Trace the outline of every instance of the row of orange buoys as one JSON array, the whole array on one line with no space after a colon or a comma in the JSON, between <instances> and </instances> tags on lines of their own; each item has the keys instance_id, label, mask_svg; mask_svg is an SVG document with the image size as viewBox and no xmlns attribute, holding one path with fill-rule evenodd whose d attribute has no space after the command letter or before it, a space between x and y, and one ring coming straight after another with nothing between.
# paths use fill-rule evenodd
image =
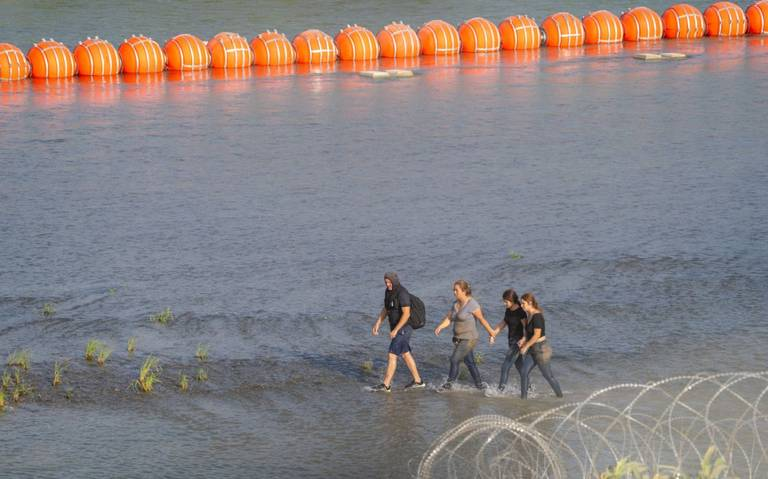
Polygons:
<instances>
[{"instance_id":1,"label":"row of orange buoys","mask_svg":"<svg viewBox=\"0 0 768 479\"><path fill-rule=\"evenodd\" d=\"M73 51L61 42L44 39L31 47L26 56L14 45L0 42L0 81L28 78L62 78L76 75L104 76L122 73L156 73L164 70L191 71L212 68L241 68L253 65L275 66L302 63L316 64L345 60L373 60L380 57L407 58L422 55L453 55L460 52L481 53L505 50L535 49L542 45L563 48L592 44L645 41L672 38L694 39L709 36L733 36L768 33L768 0L759 0L744 10L734 3L726 1L715 2L703 12L686 3L673 5L661 15L646 7L632 8L618 16L606 10L592 12L580 19L569 12L559 12L549 16L539 26L532 18L522 15L510 16L497 25L481 16L469 19L457 28L441 19L428 22L417 31L400 21L386 26L376 35L362 26L349 25L333 37L319 30L306 30L290 41L285 35L275 31L265 31L249 41L235 33L221 32L207 42L191 34L180 34L168 40L162 48L156 41L144 36L133 36L122 43L118 50L106 40L91 37L79 43Z\"/></svg>"}]
</instances>

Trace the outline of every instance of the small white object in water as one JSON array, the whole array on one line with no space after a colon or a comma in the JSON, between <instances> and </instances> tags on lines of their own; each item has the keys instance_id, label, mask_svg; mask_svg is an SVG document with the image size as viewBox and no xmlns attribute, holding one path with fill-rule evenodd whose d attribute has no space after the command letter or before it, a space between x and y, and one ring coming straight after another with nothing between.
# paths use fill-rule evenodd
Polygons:
<instances>
[{"instance_id":1,"label":"small white object in water","mask_svg":"<svg viewBox=\"0 0 768 479\"><path fill-rule=\"evenodd\" d=\"M687 58L687 55L683 53L669 52L665 53L662 53L661 55L663 59L668 60L676 60L683 59Z\"/></svg>"},{"instance_id":2,"label":"small white object in water","mask_svg":"<svg viewBox=\"0 0 768 479\"><path fill-rule=\"evenodd\" d=\"M390 76L395 77L402 78L413 77L414 75L413 71L409 70L405 70L393 69L391 70L386 70L386 71Z\"/></svg>"},{"instance_id":3,"label":"small white object in water","mask_svg":"<svg viewBox=\"0 0 768 479\"><path fill-rule=\"evenodd\" d=\"M380 71L372 71L368 70L370 71L361 71L360 74L362 76L377 79L383 79L390 78L390 74L386 72Z\"/></svg>"},{"instance_id":4,"label":"small white object in water","mask_svg":"<svg viewBox=\"0 0 768 479\"><path fill-rule=\"evenodd\" d=\"M635 54L633 58L641 60L650 61L660 60L663 58L662 55L653 53L642 53L638 54Z\"/></svg>"}]
</instances>

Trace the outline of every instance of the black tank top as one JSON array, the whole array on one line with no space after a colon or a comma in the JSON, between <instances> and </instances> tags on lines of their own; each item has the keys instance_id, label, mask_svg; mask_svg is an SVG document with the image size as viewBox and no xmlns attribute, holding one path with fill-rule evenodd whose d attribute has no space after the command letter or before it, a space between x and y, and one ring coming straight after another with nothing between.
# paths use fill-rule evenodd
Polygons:
<instances>
[{"instance_id":1,"label":"black tank top","mask_svg":"<svg viewBox=\"0 0 768 479\"><path fill-rule=\"evenodd\" d=\"M514 310L506 309L505 310L504 320L508 329L508 339L511 346L524 336L524 328L523 321L526 317L525 311L520 307Z\"/></svg>"}]
</instances>

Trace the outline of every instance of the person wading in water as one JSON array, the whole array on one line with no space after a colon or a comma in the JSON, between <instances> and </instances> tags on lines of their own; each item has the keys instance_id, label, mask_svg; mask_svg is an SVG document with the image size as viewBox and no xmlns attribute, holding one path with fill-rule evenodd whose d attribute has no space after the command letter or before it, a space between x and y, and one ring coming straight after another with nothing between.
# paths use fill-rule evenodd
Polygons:
<instances>
[{"instance_id":1,"label":"person wading in water","mask_svg":"<svg viewBox=\"0 0 768 479\"><path fill-rule=\"evenodd\" d=\"M413 329L408 323L411 313L411 302L410 295L407 289L401 285L397 273L389 272L384 275L384 281L386 287L384 305L372 329L372 335L378 335L381 324L386 316L389 320L391 341L389 346L388 361L387 369L382 383L371 388L375 391L381 391L390 392L393 378L396 371L398 357L402 357L413 377L412 381L406 385L404 389L421 388L426 387L420 376L409 344Z\"/></svg>"}]
</instances>

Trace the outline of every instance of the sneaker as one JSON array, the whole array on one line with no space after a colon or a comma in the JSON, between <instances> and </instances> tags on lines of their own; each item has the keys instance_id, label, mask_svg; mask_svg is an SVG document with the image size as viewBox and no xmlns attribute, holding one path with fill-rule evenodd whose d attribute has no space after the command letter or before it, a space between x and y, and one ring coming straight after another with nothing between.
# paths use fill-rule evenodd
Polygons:
<instances>
[{"instance_id":1,"label":"sneaker","mask_svg":"<svg viewBox=\"0 0 768 479\"><path fill-rule=\"evenodd\" d=\"M451 390L453 386L453 383L449 381L445 383L440 387L440 390Z\"/></svg>"},{"instance_id":2,"label":"sneaker","mask_svg":"<svg viewBox=\"0 0 768 479\"><path fill-rule=\"evenodd\" d=\"M420 382L414 382L416 381L412 380L403 388L406 390L411 389L415 389L424 388L425 386L425 382L424 384L423 380Z\"/></svg>"},{"instance_id":3,"label":"sneaker","mask_svg":"<svg viewBox=\"0 0 768 479\"><path fill-rule=\"evenodd\" d=\"M377 392L391 392L391 386L388 386L382 383L380 384L372 387L371 390Z\"/></svg>"},{"instance_id":4,"label":"sneaker","mask_svg":"<svg viewBox=\"0 0 768 479\"><path fill-rule=\"evenodd\" d=\"M482 382L478 384L476 384L476 388L480 390L485 390L489 388L489 386L486 382Z\"/></svg>"},{"instance_id":5,"label":"sneaker","mask_svg":"<svg viewBox=\"0 0 768 479\"><path fill-rule=\"evenodd\" d=\"M499 392L503 392L505 389L506 385L504 384L499 384L498 389Z\"/></svg>"}]
</instances>

